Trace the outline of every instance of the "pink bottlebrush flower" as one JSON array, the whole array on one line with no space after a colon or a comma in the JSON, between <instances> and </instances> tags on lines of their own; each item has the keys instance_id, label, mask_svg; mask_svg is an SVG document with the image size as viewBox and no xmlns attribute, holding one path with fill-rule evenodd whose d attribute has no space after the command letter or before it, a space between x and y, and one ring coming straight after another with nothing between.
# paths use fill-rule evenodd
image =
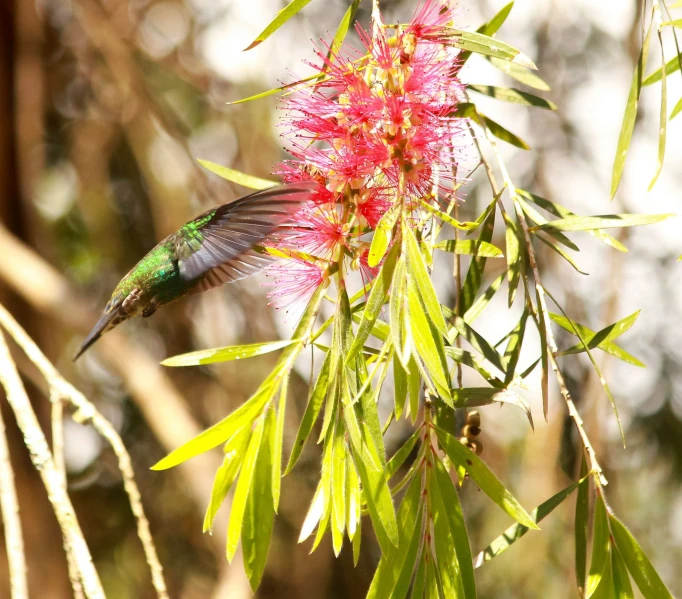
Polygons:
<instances>
[{"instance_id":1,"label":"pink bottlebrush flower","mask_svg":"<svg viewBox=\"0 0 682 599\"><path fill-rule=\"evenodd\" d=\"M367 243L365 235L375 229L384 214L398 203L408 214L419 205L417 200L438 201L438 195L449 196L453 185L457 144L462 130L460 121L454 118L458 103L464 97L462 85L456 77L457 50L447 44L453 12L439 0L424 0L409 24L400 28L373 27L370 33L356 26L362 47L359 51L345 48L331 52L329 45L317 49L319 80L302 83L284 102L283 135L289 140L293 159L279 164L278 173L286 182L316 180L322 187L313 200L315 207L305 211L275 245L298 258L269 269L278 287L270 295L279 303L306 298L325 278L326 266L331 260L343 268L344 255L352 257L352 267L361 269L363 279L375 277L377 271L367 266Z\"/></svg>"},{"instance_id":2,"label":"pink bottlebrush flower","mask_svg":"<svg viewBox=\"0 0 682 599\"><path fill-rule=\"evenodd\" d=\"M302 258L294 258L275 264L266 269L266 274L273 278L273 289L267 293L267 297L271 300L270 304L278 310L289 308L298 304L305 304L319 286L327 282L326 267L317 262L313 263Z\"/></svg>"}]
</instances>

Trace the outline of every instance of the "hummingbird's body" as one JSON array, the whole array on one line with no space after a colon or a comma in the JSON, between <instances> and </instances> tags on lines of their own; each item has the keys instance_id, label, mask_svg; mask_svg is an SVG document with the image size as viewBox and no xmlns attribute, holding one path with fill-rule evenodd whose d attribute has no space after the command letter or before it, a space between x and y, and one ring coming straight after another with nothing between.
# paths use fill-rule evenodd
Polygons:
<instances>
[{"instance_id":1,"label":"hummingbird's body","mask_svg":"<svg viewBox=\"0 0 682 599\"><path fill-rule=\"evenodd\" d=\"M75 360L102 335L124 321L139 315L147 318L161 306L189 294L204 291L228 282L236 281L262 269L270 261L263 247L271 235L290 221L292 217L311 197L316 185L301 183L278 186L258 192L210 210L185 225L155 246L117 285L99 320L82 345Z\"/></svg>"}]
</instances>

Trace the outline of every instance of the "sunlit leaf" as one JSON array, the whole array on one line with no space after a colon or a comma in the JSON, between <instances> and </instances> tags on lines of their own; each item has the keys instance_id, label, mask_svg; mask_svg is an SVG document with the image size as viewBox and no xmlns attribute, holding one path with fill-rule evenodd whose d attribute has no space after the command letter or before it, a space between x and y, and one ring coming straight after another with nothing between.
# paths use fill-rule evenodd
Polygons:
<instances>
[{"instance_id":1,"label":"sunlit leaf","mask_svg":"<svg viewBox=\"0 0 682 599\"><path fill-rule=\"evenodd\" d=\"M534 72L518 65L513 63L495 58L488 57L489 62L499 70L517 81L535 89L542 91L550 91L550 86Z\"/></svg>"},{"instance_id":2,"label":"sunlit leaf","mask_svg":"<svg viewBox=\"0 0 682 599\"><path fill-rule=\"evenodd\" d=\"M549 247L558 254L572 266L574 270L583 275L588 275L588 273L580 269L573 257L561 248L542 236L540 235L535 235L539 240Z\"/></svg>"},{"instance_id":3,"label":"sunlit leaf","mask_svg":"<svg viewBox=\"0 0 682 599\"><path fill-rule=\"evenodd\" d=\"M414 477L401 503L398 513L398 517L401 523L399 541L397 547L392 547L382 556L367 594L367 599L391 599L399 595L394 592L402 571L406 569L413 570L416 559L416 549L413 545L412 541L421 535L421 514L423 497L420 478Z\"/></svg>"},{"instance_id":4,"label":"sunlit leaf","mask_svg":"<svg viewBox=\"0 0 682 599\"><path fill-rule=\"evenodd\" d=\"M450 541L455 548L465 599L476 599L476 588L471 550L469 544L469 539L458 494L448 473L440 460L435 460L434 471L436 477L431 479L433 487L437 487L443 506L443 512L448 525Z\"/></svg>"},{"instance_id":5,"label":"sunlit leaf","mask_svg":"<svg viewBox=\"0 0 682 599\"><path fill-rule=\"evenodd\" d=\"M488 129L492 135L520 149L526 150L530 150L530 146L522 139L495 121L489 118L478 110L473 103L460 103L457 107L457 111L453 116L460 118L469 118L473 120L481 126Z\"/></svg>"},{"instance_id":6,"label":"sunlit leaf","mask_svg":"<svg viewBox=\"0 0 682 599\"><path fill-rule=\"evenodd\" d=\"M652 224L660 222L674 215L675 214L621 214L617 215L591 216L587 217L576 216L551 221L544 225L534 228L537 229L545 230L552 229L566 231L586 231L605 228L615 228L636 226Z\"/></svg>"},{"instance_id":7,"label":"sunlit leaf","mask_svg":"<svg viewBox=\"0 0 682 599\"><path fill-rule=\"evenodd\" d=\"M476 568L498 556L509 548L513 544L525 535L529 529L521 524L517 523L511 526L503 533L493 541L482 551L477 556L473 562ZM531 512L531 517L537 524L546 517L557 507L566 500L575 489L579 487L583 489L588 487L586 476L573 483L544 502Z\"/></svg>"},{"instance_id":8,"label":"sunlit leaf","mask_svg":"<svg viewBox=\"0 0 682 599\"><path fill-rule=\"evenodd\" d=\"M506 273L501 273L491 284L482 295L475 300L465 312L463 318L467 324L471 324L478 318L502 284L506 276Z\"/></svg>"},{"instance_id":9,"label":"sunlit leaf","mask_svg":"<svg viewBox=\"0 0 682 599\"><path fill-rule=\"evenodd\" d=\"M464 467L474 481L488 497L518 522L532 529L539 529L531 517L477 455L451 435L438 427L434 427L441 445L450 459L453 463Z\"/></svg>"},{"instance_id":10,"label":"sunlit leaf","mask_svg":"<svg viewBox=\"0 0 682 599\"><path fill-rule=\"evenodd\" d=\"M503 252L496 246L490 243L484 242L477 242L473 240L459 240L449 239L438 243L433 247L436 249L462 255L473 255L491 258L500 258L504 257Z\"/></svg>"},{"instance_id":11,"label":"sunlit leaf","mask_svg":"<svg viewBox=\"0 0 682 599\"><path fill-rule=\"evenodd\" d=\"M483 336L478 333L460 317L454 315L453 320L453 324L458 333L472 345L477 350L492 364L502 372L506 373L508 365L506 359L497 352Z\"/></svg>"},{"instance_id":12,"label":"sunlit leaf","mask_svg":"<svg viewBox=\"0 0 682 599\"><path fill-rule=\"evenodd\" d=\"M489 85L468 84L467 89L502 101L552 110L556 110L557 106L552 102L539 97L532 94L511 88L506 88Z\"/></svg>"},{"instance_id":13,"label":"sunlit leaf","mask_svg":"<svg viewBox=\"0 0 682 599\"><path fill-rule=\"evenodd\" d=\"M251 424L261 412L266 404L273 396L277 390L273 374L277 374L275 370L262 384L253 396L228 416L219 422L176 449L152 467L152 470L164 470L177 465L199 454L207 451L230 439L235 433L243 427Z\"/></svg>"},{"instance_id":14,"label":"sunlit leaf","mask_svg":"<svg viewBox=\"0 0 682 599\"><path fill-rule=\"evenodd\" d=\"M552 214L560 218L575 217L575 214L563 206L554 202L551 202L541 197L523 190L517 189L517 193ZM601 229L587 231L588 233L608 245L621 252L627 252L627 248L619 241ZM579 251L579 248L569 240L571 245L567 244L557 236L553 235L557 239L572 249ZM522 206L526 212L526 206L525 202L521 201ZM553 231L554 234L561 233L558 231ZM545 223L536 223L540 225Z\"/></svg>"},{"instance_id":15,"label":"sunlit leaf","mask_svg":"<svg viewBox=\"0 0 682 599\"><path fill-rule=\"evenodd\" d=\"M456 228L465 231L471 231L481 226L488 217L494 208L497 196L486 208L482 214L474 221L469 221L461 222L446 213L439 210L424 200L419 200L421 207L427 210L435 216ZM475 255L484 255L478 253L476 246L474 241Z\"/></svg>"},{"instance_id":16,"label":"sunlit leaf","mask_svg":"<svg viewBox=\"0 0 682 599\"><path fill-rule=\"evenodd\" d=\"M611 532L617 548L629 572L645 599L673 599L672 595L662 581L645 554L629 530L611 513L609 520Z\"/></svg>"},{"instance_id":17,"label":"sunlit leaf","mask_svg":"<svg viewBox=\"0 0 682 599\"><path fill-rule=\"evenodd\" d=\"M670 115L670 120L671 120L675 117L681 112L682 112L682 98L680 98L674 107Z\"/></svg>"},{"instance_id":18,"label":"sunlit leaf","mask_svg":"<svg viewBox=\"0 0 682 599\"><path fill-rule=\"evenodd\" d=\"M232 562L242 533L242 528L249 494L254 477L265 424L265 418L261 417L257 422L250 439L244 458L238 481L235 489L229 521L226 552L228 561ZM271 481L268 477L267 486L271 490ZM268 510L273 502L270 498Z\"/></svg>"},{"instance_id":19,"label":"sunlit leaf","mask_svg":"<svg viewBox=\"0 0 682 599\"><path fill-rule=\"evenodd\" d=\"M573 326L565 317L555 314L550 314L550 318L557 324L570 333L575 334L574 325L578 330L583 341L591 349L598 348L630 364L641 367L646 367L643 363L611 341L622 335L632 327L641 311L637 311L632 314L601 330L596 333L583 325L573 322ZM559 355L567 355L585 351L584 345L579 343L559 353Z\"/></svg>"},{"instance_id":20,"label":"sunlit leaf","mask_svg":"<svg viewBox=\"0 0 682 599\"><path fill-rule=\"evenodd\" d=\"M395 415L396 421L400 418L404 411L407 402L408 392L408 375L397 356L393 355L393 362L394 388Z\"/></svg>"},{"instance_id":21,"label":"sunlit leaf","mask_svg":"<svg viewBox=\"0 0 682 599\"><path fill-rule=\"evenodd\" d=\"M272 454L273 440L276 433L276 416L274 410L270 409L266 417L260 449L257 455L253 478L245 510L241 537L245 571L250 582L252 590L256 590L259 586L266 563L274 521L274 515L272 489L273 456Z\"/></svg>"},{"instance_id":22,"label":"sunlit leaf","mask_svg":"<svg viewBox=\"0 0 682 599\"><path fill-rule=\"evenodd\" d=\"M515 48L507 44L482 33L466 31L453 28L444 29L443 36L447 39L448 43L457 48L479 54L509 61L524 67L537 70L536 65L526 56Z\"/></svg>"},{"instance_id":23,"label":"sunlit leaf","mask_svg":"<svg viewBox=\"0 0 682 599\"><path fill-rule=\"evenodd\" d=\"M611 553L611 566L615 599L634 599L634 593L629 578L626 566L617 548L612 546Z\"/></svg>"},{"instance_id":24,"label":"sunlit leaf","mask_svg":"<svg viewBox=\"0 0 682 599\"><path fill-rule=\"evenodd\" d=\"M521 350L524 336L527 319L530 313L526 307L518 323L511 333L507 346L505 350L504 358L507 362L507 370L505 378L505 382L508 386L513 381Z\"/></svg>"},{"instance_id":25,"label":"sunlit leaf","mask_svg":"<svg viewBox=\"0 0 682 599\"><path fill-rule=\"evenodd\" d=\"M512 306L518 286L523 266L524 257L521 252L521 244L515 222L505 213L503 215L505 223L506 256L507 258L507 273L509 293L508 296L508 307Z\"/></svg>"},{"instance_id":26,"label":"sunlit leaf","mask_svg":"<svg viewBox=\"0 0 682 599\"><path fill-rule=\"evenodd\" d=\"M646 66L647 61L652 27L650 25L647 31L638 59L633 77L629 94L626 105L625 112L618 141L612 175L611 192L611 199L615 196L617 190L620 183L626 159L635 125L641 89L643 83L642 79Z\"/></svg>"},{"instance_id":27,"label":"sunlit leaf","mask_svg":"<svg viewBox=\"0 0 682 599\"><path fill-rule=\"evenodd\" d=\"M577 585L580 595L583 596L586 584L587 568L587 550L588 528L589 490L589 480L579 487L576 503L575 519L574 526L575 548L575 568ZM580 473L581 479L585 479L588 473L586 458L582 456Z\"/></svg>"},{"instance_id":28,"label":"sunlit leaf","mask_svg":"<svg viewBox=\"0 0 682 599\"><path fill-rule=\"evenodd\" d=\"M270 36L286 22L295 15L312 0L292 0L292 2L278 12L273 20L268 25L245 50L249 50L257 46Z\"/></svg>"},{"instance_id":29,"label":"sunlit leaf","mask_svg":"<svg viewBox=\"0 0 682 599\"><path fill-rule=\"evenodd\" d=\"M362 0L353 0L344 15L338 27L333 39L329 54L330 57L334 55L341 46L355 17L360 4Z\"/></svg>"},{"instance_id":30,"label":"sunlit leaf","mask_svg":"<svg viewBox=\"0 0 682 599\"><path fill-rule=\"evenodd\" d=\"M337 421L333 437L333 450L331 474L332 517L333 545L335 554L337 558L341 550L346 523L346 470L347 450L345 440L345 431L342 425L342 421Z\"/></svg>"},{"instance_id":31,"label":"sunlit leaf","mask_svg":"<svg viewBox=\"0 0 682 599\"><path fill-rule=\"evenodd\" d=\"M263 92L238 100L226 103L229 105L235 105L255 100L274 95L288 89L294 88L306 83L322 79L319 73L311 76Z\"/></svg>"},{"instance_id":32,"label":"sunlit leaf","mask_svg":"<svg viewBox=\"0 0 682 599\"><path fill-rule=\"evenodd\" d=\"M375 267L380 263L386 252L390 241L393 228L397 221L400 211L398 206L392 206L381 218L375 229L369 251L367 260L370 267Z\"/></svg>"},{"instance_id":33,"label":"sunlit leaf","mask_svg":"<svg viewBox=\"0 0 682 599\"><path fill-rule=\"evenodd\" d=\"M588 575L585 598L590 599L593 595L600 584L609 560L609 525L607 513L603 499L598 492L595 502L594 513L592 548L592 556Z\"/></svg>"},{"instance_id":34,"label":"sunlit leaf","mask_svg":"<svg viewBox=\"0 0 682 599\"><path fill-rule=\"evenodd\" d=\"M385 302L392 282L396 264L400 249L400 244L395 244L388 253L379 273L377 277L375 278L364 309L356 335L346 356L345 363L349 364L361 350L370 334Z\"/></svg>"},{"instance_id":35,"label":"sunlit leaf","mask_svg":"<svg viewBox=\"0 0 682 599\"><path fill-rule=\"evenodd\" d=\"M488 22L480 26L477 30L477 32L491 37L495 35L502 25L505 22L513 7L515 1L512 0L495 14ZM459 53L458 60L462 66L468 59L473 52L464 50ZM508 61L501 61L506 63Z\"/></svg>"},{"instance_id":36,"label":"sunlit leaf","mask_svg":"<svg viewBox=\"0 0 682 599\"><path fill-rule=\"evenodd\" d=\"M227 494L235 480L241 466L250 435L250 430L245 427L237 432L226 444L223 462L217 471L214 480L210 501L205 516L203 527L203 532L207 532L212 531L214 519Z\"/></svg>"},{"instance_id":37,"label":"sunlit leaf","mask_svg":"<svg viewBox=\"0 0 682 599\"><path fill-rule=\"evenodd\" d=\"M409 371L408 361L411 354L411 346L412 344L410 332L407 322L407 285L406 270L404 261L400 259L395 267L390 299L390 330L396 354L404 368Z\"/></svg>"},{"instance_id":38,"label":"sunlit leaf","mask_svg":"<svg viewBox=\"0 0 682 599\"><path fill-rule=\"evenodd\" d=\"M233 182L248 188L258 190L266 189L277 185L277 182L264 179L243 173L239 171L205 160L197 159L197 162L206 169L226 180Z\"/></svg>"},{"instance_id":39,"label":"sunlit leaf","mask_svg":"<svg viewBox=\"0 0 682 599\"><path fill-rule=\"evenodd\" d=\"M272 443L271 447L272 457L272 486L273 508L276 514L278 510L281 488L282 466L282 452L285 422L286 404L286 397L288 386L288 374L282 384L277 410L277 420L274 434L271 437Z\"/></svg>"},{"instance_id":40,"label":"sunlit leaf","mask_svg":"<svg viewBox=\"0 0 682 599\"><path fill-rule=\"evenodd\" d=\"M682 59L682 54L679 54L668 61L665 65L665 70L666 76L672 74L680 69L680 62ZM661 67L645 78L642 82L642 86L647 86L662 80L663 68Z\"/></svg>"},{"instance_id":41,"label":"sunlit leaf","mask_svg":"<svg viewBox=\"0 0 682 599\"><path fill-rule=\"evenodd\" d=\"M651 191L655 185L662 170L665 154L667 130L667 77L662 77L661 98L658 135L659 139L657 157L657 164L655 173L647 191ZM659 29L658 34L662 64L665 64L664 45L661 31Z\"/></svg>"},{"instance_id":42,"label":"sunlit leaf","mask_svg":"<svg viewBox=\"0 0 682 599\"><path fill-rule=\"evenodd\" d=\"M423 434L422 429L417 429L403 444L395 453L391 458L387 464L387 478L390 479L395 474L412 452L421 434Z\"/></svg>"},{"instance_id":43,"label":"sunlit leaf","mask_svg":"<svg viewBox=\"0 0 682 599\"><path fill-rule=\"evenodd\" d=\"M161 362L162 365L173 367L199 365L237 360L261 355L281 349L299 341L295 339L287 340L252 344L210 349L196 351L168 358Z\"/></svg>"}]
</instances>

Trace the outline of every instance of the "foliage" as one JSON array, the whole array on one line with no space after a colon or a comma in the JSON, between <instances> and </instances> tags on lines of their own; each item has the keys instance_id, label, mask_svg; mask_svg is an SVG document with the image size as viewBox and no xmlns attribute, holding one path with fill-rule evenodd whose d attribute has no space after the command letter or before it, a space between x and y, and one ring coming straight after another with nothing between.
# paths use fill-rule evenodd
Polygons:
<instances>
[{"instance_id":1,"label":"foliage","mask_svg":"<svg viewBox=\"0 0 682 599\"><path fill-rule=\"evenodd\" d=\"M472 53L479 54L513 79L537 90L549 88L533 71L536 66L520 51L493 38L509 14L513 1L476 32L459 31L436 2L426 1L408 26L384 25L375 3L372 34L359 30L368 52L350 63L338 49L359 1L351 6L328 53L318 52L322 64L315 76L278 89L292 95L288 120L294 131L310 131L306 139L329 141L329 148L319 150L300 141L296 161L279 166L282 178L322 180L325 195L307 215L301 236L282 241L274 251L289 259L274 274L280 285L276 299L288 293L307 304L291 341L205 350L168 359L165 365L186 366L248 357L283 350L274 369L248 401L230 415L159 462L154 469L166 469L224 443L225 458L216 476L204 527L210 531L216 512L230 490L234 489L226 553L231 561L241 540L246 571L254 589L261 581L279 498L284 419L290 373L299 354L310 345L325 354L284 473L291 471L313 433L322 447L321 476L298 540L313 538L313 551L329 530L336 556L347 542L357 562L363 521L373 527L382 553L368 597L476 597L474 568L502 553L578 489L576 513L576 567L578 588L584 597L632 597L631 577L646 598L671 596L632 535L613 514L604 497L605 478L564 381L559 357L586 352L618 417L614 400L591 352L598 349L632 365L644 365L614 342L637 320L637 312L595 332L567 315L543 284L536 261L537 243L547 245L578 270L570 251L579 250L570 234L586 232L617 250L627 251L606 229L656 223L669 215L631 215L582 216L515 186L496 145L495 137L527 150L525 142L481 113L475 94L534 108L557 109L551 101L518 89L459 83L458 72ZM518 391L538 364L542 370L544 416L548 418L548 381L552 370L583 444L585 463L580 479L529 513L480 458L480 415L470 408L509 403L524 410L532 424L528 404ZM366 154L373 152L377 126L365 135L352 119L343 120L355 102L328 90L342 88L351 96L364 81L367 106L403 92L423 66L428 59L431 79L410 92L414 96L430 86L444 64L449 78L437 92L453 104L445 111L438 98L424 99L437 114L438 132L423 129L426 116L412 99L410 123L406 117L384 140L393 153L375 164L359 163L358 143ZM454 194L461 182L436 144L450 152L463 132L471 134L492 187L489 205L475 221L460 222ZM475 485L516 522L474 560L457 492L462 485ZM500 342L492 342L476 330L476 320L507 280L508 307L520 303L523 312L514 328ZM432 268L438 253L453 254L457 273L462 253L471 256L454 308L442 304L432 282ZM414 422L415 431L388 460L382 436L401 417ZM628 150L646 57L645 46L634 82L619 148ZM542 343L539 357L521 372L518 359L533 327ZM377 401L391 370L395 397L391 416L380 422ZM251 45L259 44L308 2L290 3ZM505 273L485 288L487 259L505 259ZM369 282L350 297L346 273L359 268ZM576 343L559 351L551 325L556 324L576 337ZM202 162L216 174L249 185L248 176ZM462 387L462 370L475 370L487 386ZM324 301L334 302L334 315L318 328L316 318ZM491 243L495 221L506 229L504 251ZM340 115L326 121L314 117L335 101ZM587 529L592 502L592 557L587 568ZM329 348L315 343L328 327L332 331ZM468 415L460 434L454 424L458 413ZM622 171L624 153L613 174L616 188ZM550 313L546 298L552 299L561 314ZM432 135L415 151L415 138ZM337 237L321 233L330 222ZM343 144L337 141L345 126L349 132ZM340 165L354 172L343 179Z\"/></svg>"}]
</instances>

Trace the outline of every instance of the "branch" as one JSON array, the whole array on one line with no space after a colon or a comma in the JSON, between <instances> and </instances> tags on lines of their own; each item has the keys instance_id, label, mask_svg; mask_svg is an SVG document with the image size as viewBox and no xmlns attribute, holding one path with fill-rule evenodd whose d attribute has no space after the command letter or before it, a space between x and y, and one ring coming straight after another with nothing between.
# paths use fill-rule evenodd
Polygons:
<instances>
[{"instance_id":1,"label":"branch","mask_svg":"<svg viewBox=\"0 0 682 599\"><path fill-rule=\"evenodd\" d=\"M139 490L135 481L130 457L120 437L112 426L86 397L63 378L57 370L47 359L34 342L4 307L0 304L0 323L31 360L38 368L48 384L50 391L50 398L54 406L66 402L75 408L74 420L80 423L90 423L97 432L109 442L118 460L118 464L123 478L124 487L136 520L138 536L142 544L151 573L154 587L160 599L167 599L168 595L163 577L162 570L151 535L148 521L144 513ZM61 439L55 439L57 448L61 446Z\"/></svg>"},{"instance_id":2,"label":"branch","mask_svg":"<svg viewBox=\"0 0 682 599\"><path fill-rule=\"evenodd\" d=\"M8 401L14 413L18 425L21 431L32 462L40 475L62 532L65 551L73 555L85 595L89 599L106 599L90 553L77 520L76 516L61 475L56 467L47 442L11 356L3 335L0 331L0 383L5 389Z\"/></svg>"}]
</instances>

